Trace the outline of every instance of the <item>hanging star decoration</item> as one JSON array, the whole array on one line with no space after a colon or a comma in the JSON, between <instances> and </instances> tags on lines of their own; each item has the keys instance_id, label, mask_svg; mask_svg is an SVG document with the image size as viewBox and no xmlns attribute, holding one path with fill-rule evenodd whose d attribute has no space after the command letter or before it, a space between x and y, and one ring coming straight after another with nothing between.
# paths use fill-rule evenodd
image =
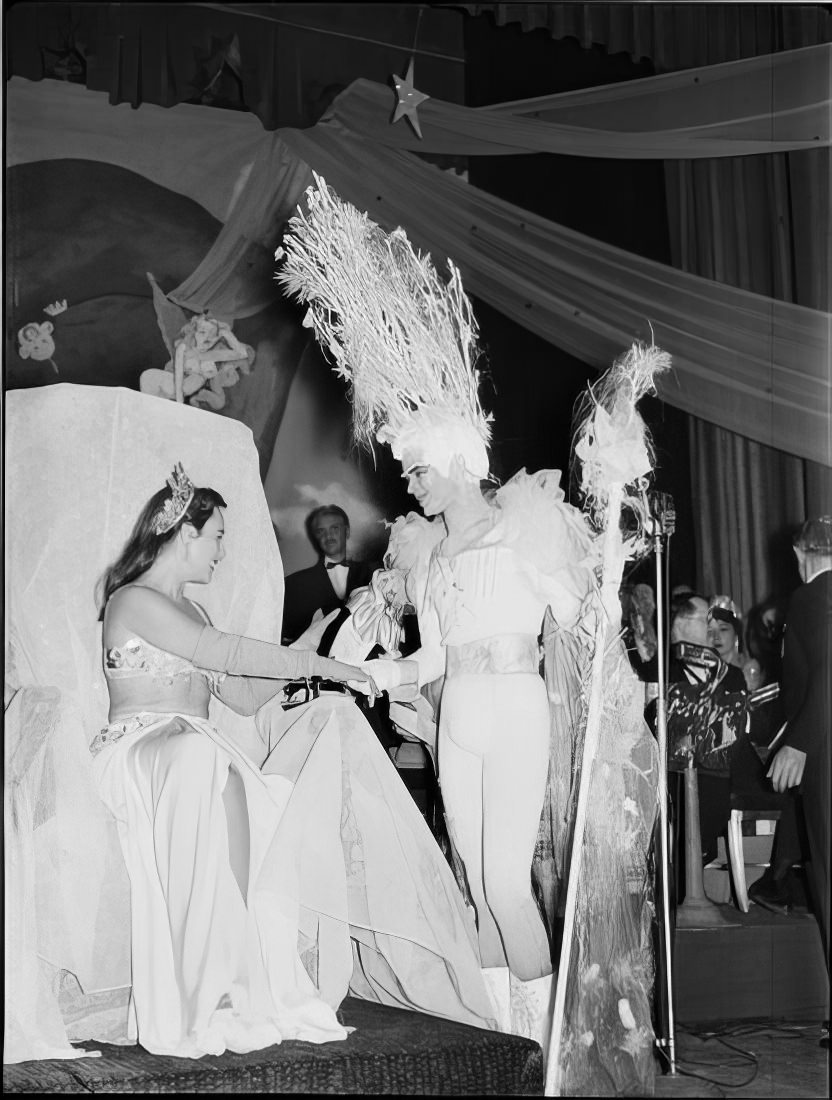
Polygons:
<instances>
[{"instance_id":1,"label":"hanging star decoration","mask_svg":"<svg viewBox=\"0 0 832 1100\"><path fill-rule=\"evenodd\" d=\"M419 105L431 97L416 90L413 83L414 60L411 56L405 78L394 74L393 81L397 96L397 104L392 119L393 124L405 116L421 141L422 137L420 125L416 111Z\"/></svg>"}]
</instances>

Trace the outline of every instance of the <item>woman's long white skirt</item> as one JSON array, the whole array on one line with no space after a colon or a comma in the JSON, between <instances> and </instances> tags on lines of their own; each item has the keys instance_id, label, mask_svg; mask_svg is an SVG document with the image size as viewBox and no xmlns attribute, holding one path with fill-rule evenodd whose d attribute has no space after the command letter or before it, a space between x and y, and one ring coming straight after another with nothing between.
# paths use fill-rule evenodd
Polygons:
<instances>
[{"instance_id":1,"label":"woman's long white skirt","mask_svg":"<svg viewBox=\"0 0 832 1100\"><path fill-rule=\"evenodd\" d=\"M323 698L287 713L276 707L261 716L272 750L261 771L207 720L181 715L142 715L126 724L129 731L98 753L93 764L101 796L115 816L131 884L132 1015L135 1039L153 1053L190 1057L263 1048L290 1038L322 1043L347 1037L334 1012L347 992L481 1026L492 1026L490 1002L480 975L473 926L448 867L411 798L365 720L350 697ZM241 775L245 792L251 845L247 898L243 897L231 868L223 793L231 766Z\"/></svg>"}]
</instances>

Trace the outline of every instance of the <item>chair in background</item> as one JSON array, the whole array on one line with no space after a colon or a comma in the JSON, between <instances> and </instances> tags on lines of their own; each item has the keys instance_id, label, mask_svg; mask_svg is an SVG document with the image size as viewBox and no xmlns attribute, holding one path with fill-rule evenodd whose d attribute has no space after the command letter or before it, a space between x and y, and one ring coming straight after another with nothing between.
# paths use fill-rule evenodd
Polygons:
<instances>
[{"instance_id":1,"label":"chair in background","mask_svg":"<svg viewBox=\"0 0 832 1100\"><path fill-rule=\"evenodd\" d=\"M746 880L742 825L744 821L770 820L777 821L782 817L783 796L772 793L769 797L764 794L752 795L731 793L731 812L728 824L728 847L732 881L738 907L744 913L748 913L750 906Z\"/></svg>"}]
</instances>

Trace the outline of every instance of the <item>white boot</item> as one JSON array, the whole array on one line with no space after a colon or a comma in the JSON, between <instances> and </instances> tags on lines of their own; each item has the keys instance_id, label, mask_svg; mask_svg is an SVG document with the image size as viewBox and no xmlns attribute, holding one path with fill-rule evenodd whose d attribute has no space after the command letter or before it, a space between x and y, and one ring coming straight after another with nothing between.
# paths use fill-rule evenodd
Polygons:
<instances>
[{"instance_id":1,"label":"white boot","mask_svg":"<svg viewBox=\"0 0 832 1100\"><path fill-rule=\"evenodd\" d=\"M540 1044L545 1059L547 1054L550 1036L555 987L552 974L524 982L511 973L510 980L510 1032L529 1038Z\"/></svg>"},{"instance_id":2,"label":"white boot","mask_svg":"<svg viewBox=\"0 0 832 1100\"><path fill-rule=\"evenodd\" d=\"M490 967L481 969L485 984L493 1005L493 1013L499 1031L505 1033L511 1033L511 995L510 972L507 966L501 967Z\"/></svg>"}]
</instances>

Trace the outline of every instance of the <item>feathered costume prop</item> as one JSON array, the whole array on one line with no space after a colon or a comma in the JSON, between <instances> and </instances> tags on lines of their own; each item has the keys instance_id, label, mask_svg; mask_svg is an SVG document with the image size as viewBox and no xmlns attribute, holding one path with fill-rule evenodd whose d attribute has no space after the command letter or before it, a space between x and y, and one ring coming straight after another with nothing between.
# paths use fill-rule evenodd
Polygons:
<instances>
[{"instance_id":1,"label":"feathered costume prop","mask_svg":"<svg viewBox=\"0 0 832 1100\"><path fill-rule=\"evenodd\" d=\"M601 584L594 604L595 632L591 663L585 670L582 697L587 701L572 754L576 762L568 816L569 848L563 934L546 1083L547 1095L651 1095L654 1073L651 998L653 979L651 928L653 901L647 861L657 809L658 752L643 719L643 695L622 643L619 589L625 560L641 555L647 547L645 491L652 468L652 449L648 431L637 409L637 401L653 388L655 375L669 368L670 357L655 347L636 344L588 392L577 408L573 464L584 505L602 547ZM621 521L623 508L635 516L635 530Z\"/></svg>"},{"instance_id":2,"label":"feathered costume prop","mask_svg":"<svg viewBox=\"0 0 832 1100\"><path fill-rule=\"evenodd\" d=\"M622 645L619 588L624 561L645 551L645 492L652 459L649 436L635 405L671 360L656 348L635 345L585 396L574 441L574 467L585 516L564 503L557 472L519 473L494 494L493 504L511 516L512 538L544 572L562 568L543 532L554 531L559 553L585 570L590 561L600 579L581 609L577 625L566 632L549 613L543 628L544 672L550 698L550 769L532 873L555 955L562 944L546 1093L580 1095L648 1095L653 1092L651 898L647 861L655 817L658 779L656 744L643 721L643 697ZM462 454L469 478L485 478L490 427L478 397L476 324L456 267L449 261L449 281L441 281L429 258L415 252L401 228L390 234L335 196L319 176L307 193L307 208L290 221L277 278L285 291L309 306L305 319L350 387L356 440L389 442L397 458L416 454L445 473L453 454ZM386 563L415 559L409 569L409 590L419 591L436 525L413 514L394 525Z\"/></svg>"},{"instance_id":3,"label":"feathered costume prop","mask_svg":"<svg viewBox=\"0 0 832 1100\"><path fill-rule=\"evenodd\" d=\"M315 175L316 187L306 191L308 210L291 218L283 246L275 255L282 263L277 280L286 292L309 306L304 322L331 356L336 373L350 384L354 437L372 450L376 440L389 443L397 459L415 442L429 438L438 452L440 469L447 464L441 458L460 452L472 476L483 479L488 473L486 449L491 429L478 397L477 325L457 267L449 261L449 280L443 283L429 257L416 253L402 228L388 235L365 215L337 198L321 177Z\"/></svg>"}]
</instances>

